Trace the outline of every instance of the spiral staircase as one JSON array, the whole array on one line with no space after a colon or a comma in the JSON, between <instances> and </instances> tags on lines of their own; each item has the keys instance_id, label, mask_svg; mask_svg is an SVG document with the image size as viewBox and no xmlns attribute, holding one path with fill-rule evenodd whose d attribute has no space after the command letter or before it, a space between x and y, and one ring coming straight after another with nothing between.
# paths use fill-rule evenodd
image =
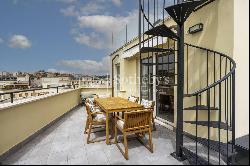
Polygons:
<instances>
[{"instance_id":1,"label":"spiral staircase","mask_svg":"<svg viewBox=\"0 0 250 166\"><path fill-rule=\"evenodd\" d=\"M176 152L172 155L180 160L186 160L193 165L228 165L233 163L235 153L235 73L236 65L233 59L227 55L210 49L197 46L190 44L184 42L184 28L185 22L190 16L194 12L215 1L213 0L200 0L174 1L173 5L166 7L166 0L139 0L140 12L140 16L139 23L140 55L147 54L175 54L177 61L177 83L169 86L177 86L177 116L176 139ZM207 76L206 77L206 86L202 88L190 93L189 72L191 59L187 59L191 56L189 50L195 49L206 54L204 55L194 55L205 57L204 63L199 65L205 65L206 71L202 73ZM165 38L174 42L174 48L168 44L155 45L143 44L153 38L157 38L157 41ZM175 22L177 26L171 27L165 26L165 11ZM157 20L159 7L158 3L163 1L162 23L157 25ZM195 111L195 118L191 120L184 120L184 113L190 113ZM195 134L184 131L185 125L192 125L195 129ZM185 100L191 100L195 104L184 109L184 104ZM190 148L183 142L187 139L193 141L193 147ZM199 136L199 131L207 129L206 137ZM200 120L200 114L207 114L207 120ZM216 132L217 135L216 139L211 137L211 132ZM150 11L155 14L153 20L151 17ZM211 117L212 114L215 115L216 119ZM175 31L177 28L177 34ZM185 76L187 81L185 82Z\"/></svg>"}]
</instances>

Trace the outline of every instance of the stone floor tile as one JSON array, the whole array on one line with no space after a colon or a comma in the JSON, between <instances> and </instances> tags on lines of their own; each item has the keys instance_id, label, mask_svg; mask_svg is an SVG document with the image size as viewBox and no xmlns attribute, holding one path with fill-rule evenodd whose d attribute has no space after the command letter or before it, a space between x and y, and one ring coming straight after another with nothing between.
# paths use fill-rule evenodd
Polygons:
<instances>
[{"instance_id":1,"label":"stone floor tile","mask_svg":"<svg viewBox=\"0 0 250 166\"><path fill-rule=\"evenodd\" d=\"M87 164L96 165L100 164L105 165L152 165L156 164L163 165L173 165L184 164L174 159L169 155L174 151L175 141L175 136L173 132L161 126L157 125L157 131L153 132L154 153L149 152L136 138L129 138L128 147L129 145L129 160L126 160L114 144L106 146L105 141L99 143L87 144L87 135L83 133L87 115L84 106L73 111L35 138L21 149L3 161L3 164L12 165L32 165L30 164L39 165L49 164L56 165L85 165ZM90 135L92 140L94 138L99 139L105 139L105 132L98 132Z\"/></svg>"}]
</instances>

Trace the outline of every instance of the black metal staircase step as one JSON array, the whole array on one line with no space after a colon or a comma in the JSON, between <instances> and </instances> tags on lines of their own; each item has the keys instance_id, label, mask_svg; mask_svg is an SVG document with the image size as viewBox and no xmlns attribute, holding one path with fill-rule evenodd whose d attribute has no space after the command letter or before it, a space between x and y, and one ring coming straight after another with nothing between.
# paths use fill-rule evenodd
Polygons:
<instances>
[{"instance_id":1,"label":"black metal staircase step","mask_svg":"<svg viewBox=\"0 0 250 166\"><path fill-rule=\"evenodd\" d=\"M235 141L235 145L237 149L242 150L249 151L249 135L247 135L236 139Z\"/></svg>"},{"instance_id":2,"label":"black metal staircase step","mask_svg":"<svg viewBox=\"0 0 250 166\"><path fill-rule=\"evenodd\" d=\"M174 52L174 50L172 49L156 48L154 47L142 47L140 51L141 53L156 52Z\"/></svg>"},{"instance_id":3,"label":"black metal staircase step","mask_svg":"<svg viewBox=\"0 0 250 166\"><path fill-rule=\"evenodd\" d=\"M185 156L190 164L191 165L210 165L212 164L208 163L208 161L204 159L198 155L197 155L188 149L184 147L182 147L182 150ZM196 161L196 157L197 159L197 164Z\"/></svg>"},{"instance_id":4,"label":"black metal staircase step","mask_svg":"<svg viewBox=\"0 0 250 166\"><path fill-rule=\"evenodd\" d=\"M228 130L232 131L232 128L225 123L223 122L219 123L218 121L210 121L210 127L214 128L218 128L226 130L228 129ZM205 126L208 127L208 121L197 121L197 125L201 126ZM185 121L185 123L194 124L196 124L196 121Z\"/></svg>"},{"instance_id":5,"label":"black metal staircase step","mask_svg":"<svg viewBox=\"0 0 250 166\"><path fill-rule=\"evenodd\" d=\"M175 21L177 24L182 25L187 19L195 9L204 3L204 0L202 1L188 1L165 8L165 9L168 13Z\"/></svg>"},{"instance_id":6,"label":"black metal staircase step","mask_svg":"<svg viewBox=\"0 0 250 166\"><path fill-rule=\"evenodd\" d=\"M156 36L167 37L173 39L178 39L178 37L176 33L174 33L171 29L166 26L167 25L162 24L162 25L155 27L146 32L145 33L145 34L150 35Z\"/></svg>"},{"instance_id":7,"label":"black metal staircase step","mask_svg":"<svg viewBox=\"0 0 250 166\"><path fill-rule=\"evenodd\" d=\"M209 110L209 108L207 106L203 105L197 105L199 106L187 107L189 108L184 108L184 110ZM220 109L214 107L210 107L210 110L215 111Z\"/></svg>"},{"instance_id":8,"label":"black metal staircase step","mask_svg":"<svg viewBox=\"0 0 250 166\"><path fill-rule=\"evenodd\" d=\"M208 139L199 137L197 137L197 142L207 147L209 146L210 149L216 151L216 152L220 152L220 154L226 157L226 156L230 157L234 155L235 155L235 149L233 149L233 147L231 143L226 144L226 143L221 142L212 140L208 141ZM184 133L185 136L195 141L196 141L196 137L195 136L188 133Z\"/></svg>"}]
</instances>

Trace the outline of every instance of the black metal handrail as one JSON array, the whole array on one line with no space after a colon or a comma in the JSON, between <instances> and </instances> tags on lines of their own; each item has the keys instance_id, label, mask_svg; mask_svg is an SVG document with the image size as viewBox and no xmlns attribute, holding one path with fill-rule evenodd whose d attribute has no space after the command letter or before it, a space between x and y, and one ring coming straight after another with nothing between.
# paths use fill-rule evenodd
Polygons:
<instances>
[{"instance_id":1,"label":"black metal handrail","mask_svg":"<svg viewBox=\"0 0 250 166\"><path fill-rule=\"evenodd\" d=\"M143 16L145 19L149 24L153 29L154 27L154 26L149 20L145 14L144 10L142 5L140 5L141 10L143 14Z\"/></svg>"},{"instance_id":2,"label":"black metal handrail","mask_svg":"<svg viewBox=\"0 0 250 166\"><path fill-rule=\"evenodd\" d=\"M230 57L224 54L210 49L197 46L190 44L185 43L185 45L200 49L206 51L217 54L228 59L233 65L231 71L222 78L221 79L202 89L190 94L187 94L186 97L192 97L200 94L206 91L215 87L226 80L227 79L231 76L232 76L236 69L236 62Z\"/></svg>"},{"instance_id":3,"label":"black metal handrail","mask_svg":"<svg viewBox=\"0 0 250 166\"><path fill-rule=\"evenodd\" d=\"M10 99L12 104L14 101L14 94L26 92L36 91L43 90L53 89L57 89L57 93L59 93L59 88L67 87L71 87L73 86L74 90L75 88L75 86L80 84L74 84L74 85L65 85L53 87L45 88L39 88L29 89L23 90L19 90L8 92L0 93L0 96L5 95L10 95Z\"/></svg>"}]
</instances>

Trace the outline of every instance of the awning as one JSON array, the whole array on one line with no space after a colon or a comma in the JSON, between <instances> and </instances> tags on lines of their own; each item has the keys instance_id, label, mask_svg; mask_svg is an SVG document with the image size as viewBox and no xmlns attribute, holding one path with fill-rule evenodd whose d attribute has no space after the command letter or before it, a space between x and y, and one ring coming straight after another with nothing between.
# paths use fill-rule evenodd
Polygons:
<instances>
[{"instance_id":1,"label":"awning","mask_svg":"<svg viewBox=\"0 0 250 166\"><path fill-rule=\"evenodd\" d=\"M160 45L167 42L167 38L160 37L159 36L157 41L157 37L155 37L148 40L148 41L144 43L144 46L142 42L142 47L157 47L155 46ZM122 57L122 58L127 59L125 58L130 58L134 56L138 53L139 53L140 50L139 45L137 45L123 52Z\"/></svg>"}]
</instances>

